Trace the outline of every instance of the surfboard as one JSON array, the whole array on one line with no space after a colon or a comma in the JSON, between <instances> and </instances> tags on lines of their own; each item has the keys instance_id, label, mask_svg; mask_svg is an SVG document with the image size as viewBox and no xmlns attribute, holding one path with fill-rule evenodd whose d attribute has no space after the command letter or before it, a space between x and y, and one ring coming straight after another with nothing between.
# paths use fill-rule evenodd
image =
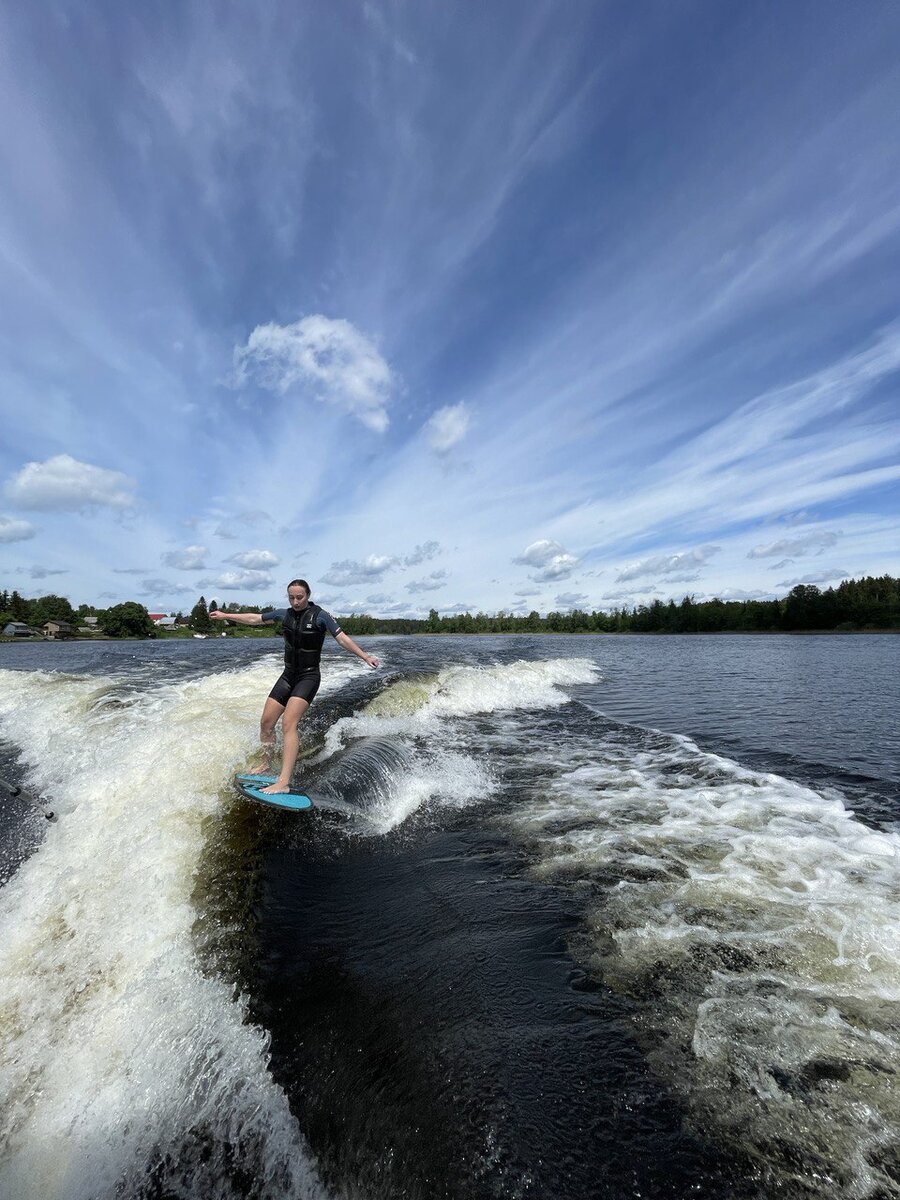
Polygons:
<instances>
[{"instance_id":1,"label":"surfboard","mask_svg":"<svg viewBox=\"0 0 900 1200\"><path fill-rule=\"evenodd\" d=\"M272 775L256 774L247 772L248 773L237 773L234 780L241 786L247 784L251 786L267 786L277 781L278 775Z\"/></svg>"},{"instance_id":2,"label":"surfboard","mask_svg":"<svg viewBox=\"0 0 900 1200\"><path fill-rule=\"evenodd\" d=\"M256 786L245 783L239 785L244 796L260 803L290 811L300 811L312 808L313 804L311 799L304 794L294 789L284 793L266 794L260 789L268 785L259 777L255 777L258 782Z\"/></svg>"}]
</instances>

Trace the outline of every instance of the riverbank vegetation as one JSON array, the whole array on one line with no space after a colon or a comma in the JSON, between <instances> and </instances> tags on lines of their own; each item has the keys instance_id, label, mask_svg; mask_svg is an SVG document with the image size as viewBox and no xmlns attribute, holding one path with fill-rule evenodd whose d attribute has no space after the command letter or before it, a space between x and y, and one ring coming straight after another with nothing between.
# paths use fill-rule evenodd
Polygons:
<instances>
[{"instance_id":1,"label":"riverbank vegetation","mask_svg":"<svg viewBox=\"0 0 900 1200\"><path fill-rule=\"evenodd\" d=\"M526 615L509 612L442 615L432 608L427 619L385 618L365 614L339 615L342 626L350 635L398 634L555 633L682 633L835 631L840 632L900 630L900 579L888 575L847 580L824 591L813 585L797 585L782 599L695 600L692 596L608 611L578 609L541 614L535 610ZM212 623L206 600L201 596L188 615L175 612L170 629L154 625L146 607L131 600L104 610L83 603L76 610L68 599L54 594L27 600L16 591L0 591L0 631L13 621L38 631L49 620L69 623L81 636L130 637L194 637L197 633L212 636L226 632L229 637L269 637L278 632L276 626L254 627ZM224 611L265 611L256 606L230 604Z\"/></svg>"}]
</instances>

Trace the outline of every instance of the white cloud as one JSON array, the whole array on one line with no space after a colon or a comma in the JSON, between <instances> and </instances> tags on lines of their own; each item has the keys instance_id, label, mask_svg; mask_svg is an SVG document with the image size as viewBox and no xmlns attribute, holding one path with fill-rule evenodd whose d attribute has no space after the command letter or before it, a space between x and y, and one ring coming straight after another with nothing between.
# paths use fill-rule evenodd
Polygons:
<instances>
[{"instance_id":1,"label":"white cloud","mask_svg":"<svg viewBox=\"0 0 900 1200\"><path fill-rule=\"evenodd\" d=\"M439 590L444 584L448 577L448 572L444 570L439 570L420 580L415 580L405 584L405 589L411 593L420 593L430 591Z\"/></svg>"},{"instance_id":2,"label":"white cloud","mask_svg":"<svg viewBox=\"0 0 900 1200\"><path fill-rule=\"evenodd\" d=\"M21 508L35 510L67 510L74 511L98 507L126 509L133 505L136 481L122 473L81 462L66 454L50 457L46 462L29 462L6 484L5 491L8 498Z\"/></svg>"},{"instance_id":3,"label":"white cloud","mask_svg":"<svg viewBox=\"0 0 900 1200\"><path fill-rule=\"evenodd\" d=\"M168 552L162 555L162 562L166 565L177 569L188 570L205 569L205 558L209 552L205 546L193 545L182 549Z\"/></svg>"},{"instance_id":4,"label":"white cloud","mask_svg":"<svg viewBox=\"0 0 900 1200\"><path fill-rule=\"evenodd\" d=\"M267 550L249 550L231 555L226 561L245 568L261 570L278 566L281 560L273 553Z\"/></svg>"},{"instance_id":5,"label":"white cloud","mask_svg":"<svg viewBox=\"0 0 900 1200\"><path fill-rule=\"evenodd\" d=\"M198 587L214 586L222 590L242 590L260 588L269 588L275 586L275 582L272 576L264 570L244 569L242 570L224 572L213 578L205 578L198 581Z\"/></svg>"},{"instance_id":6,"label":"white cloud","mask_svg":"<svg viewBox=\"0 0 900 1200\"><path fill-rule=\"evenodd\" d=\"M789 589L802 584L817 585L850 578L852 573L844 568L836 567L816 572L810 573L802 577L780 581L776 586Z\"/></svg>"},{"instance_id":7,"label":"white cloud","mask_svg":"<svg viewBox=\"0 0 900 1200\"><path fill-rule=\"evenodd\" d=\"M441 545L436 541L430 540L418 545L416 545L412 553L403 558L403 565L408 567L418 565L425 561L429 561L441 553Z\"/></svg>"},{"instance_id":8,"label":"white cloud","mask_svg":"<svg viewBox=\"0 0 900 1200\"><path fill-rule=\"evenodd\" d=\"M27 521L0 515L0 543L10 543L27 540L33 538L37 532L34 526Z\"/></svg>"},{"instance_id":9,"label":"white cloud","mask_svg":"<svg viewBox=\"0 0 900 1200\"><path fill-rule=\"evenodd\" d=\"M514 594L521 597L533 597L541 594L541 589L537 588L524 588L515 591Z\"/></svg>"},{"instance_id":10,"label":"white cloud","mask_svg":"<svg viewBox=\"0 0 900 1200\"><path fill-rule=\"evenodd\" d=\"M385 572L399 565L399 561L396 557L371 555L363 562L352 560L344 560L332 563L326 574L322 578L322 582L330 586L342 587L369 582L379 582Z\"/></svg>"},{"instance_id":11,"label":"white cloud","mask_svg":"<svg viewBox=\"0 0 900 1200\"><path fill-rule=\"evenodd\" d=\"M235 380L241 386L252 379L268 389L283 394L296 387L306 388L320 398L348 412L375 432L384 432L389 422L387 409L395 383L392 371L371 340L345 320L334 320L318 314L305 317L292 324L284 326L272 323L255 327L244 347L236 347L234 352Z\"/></svg>"},{"instance_id":12,"label":"white cloud","mask_svg":"<svg viewBox=\"0 0 900 1200\"><path fill-rule=\"evenodd\" d=\"M172 594L187 594L194 593L195 589L183 583L174 583L166 579L151 577L141 580L141 590L139 594L143 596L160 596Z\"/></svg>"},{"instance_id":13,"label":"white cloud","mask_svg":"<svg viewBox=\"0 0 900 1200\"><path fill-rule=\"evenodd\" d=\"M469 429L471 418L470 410L463 401L455 405L443 407L433 414L424 426L425 434L431 448L439 454L444 454L461 440Z\"/></svg>"},{"instance_id":14,"label":"white cloud","mask_svg":"<svg viewBox=\"0 0 900 1200\"><path fill-rule=\"evenodd\" d=\"M636 561L621 571L616 578L616 582L624 582L647 576L669 576L669 582L692 581L698 577L690 568L704 564L707 560L720 551L721 547L714 545L705 545L692 550L672 555L660 555Z\"/></svg>"},{"instance_id":15,"label":"white cloud","mask_svg":"<svg viewBox=\"0 0 900 1200\"><path fill-rule=\"evenodd\" d=\"M814 550L821 551L836 544L841 534L840 532L826 531L812 531L795 538L782 539L772 543L756 546L749 551L747 557L751 559L784 555L803 556Z\"/></svg>"},{"instance_id":16,"label":"white cloud","mask_svg":"<svg viewBox=\"0 0 900 1200\"><path fill-rule=\"evenodd\" d=\"M543 539L530 544L521 555L512 561L517 564L541 568L531 577L534 582L560 581L569 577L580 560L555 541Z\"/></svg>"},{"instance_id":17,"label":"white cloud","mask_svg":"<svg viewBox=\"0 0 900 1200\"><path fill-rule=\"evenodd\" d=\"M767 570L776 570L783 569L785 566L793 564L795 560L792 558L784 558L775 563L768 566Z\"/></svg>"},{"instance_id":18,"label":"white cloud","mask_svg":"<svg viewBox=\"0 0 900 1200\"><path fill-rule=\"evenodd\" d=\"M559 609L567 609L582 608L588 600L587 594L583 593L566 592L555 596L555 603Z\"/></svg>"}]
</instances>

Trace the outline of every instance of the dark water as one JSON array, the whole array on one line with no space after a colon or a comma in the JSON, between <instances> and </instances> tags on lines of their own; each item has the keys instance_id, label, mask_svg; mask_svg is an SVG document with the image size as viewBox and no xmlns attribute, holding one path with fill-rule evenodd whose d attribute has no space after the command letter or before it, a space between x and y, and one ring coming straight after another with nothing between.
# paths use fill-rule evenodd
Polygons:
<instances>
[{"instance_id":1,"label":"dark water","mask_svg":"<svg viewBox=\"0 0 900 1200\"><path fill-rule=\"evenodd\" d=\"M138 1142L118 1187L127 1194L265 1195L328 1194L367 1197L788 1197L900 1195L895 1139L900 1131L900 977L896 968L900 886L896 834L900 764L896 688L900 643L893 637L556 637L367 639L385 662L375 674L329 659L335 685L311 709L299 779L321 807L301 819L227 799L211 812L193 869L194 946L203 972L245 996L247 1020L270 1036L267 1075L282 1089L320 1182L306 1185L267 1172L270 1153L234 1131L244 1118L192 1129L188 1102L165 1127L168 1144ZM85 711L112 711L137 748L171 703L203 705L207 723L248 720L244 691L263 679L268 643L210 642L9 647L0 667L22 672L96 676L108 690ZM39 859L45 821L19 802L5 808L6 843ZM10 715L3 728L8 768L35 801L35 770L17 753L22 729ZM38 790L72 822L62 769ZM178 1160L193 1159L200 1140L196 1182L176 1184ZM95 1135L113 1159L117 1132Z\"/></svg>"}]
</instances>

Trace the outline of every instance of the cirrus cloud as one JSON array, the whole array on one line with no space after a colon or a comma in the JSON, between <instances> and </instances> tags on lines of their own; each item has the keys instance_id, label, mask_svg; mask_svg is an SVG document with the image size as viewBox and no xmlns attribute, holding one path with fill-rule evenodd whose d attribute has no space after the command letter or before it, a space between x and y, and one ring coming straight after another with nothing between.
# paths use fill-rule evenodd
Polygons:
<instances>
[{"instance_id":1,"label":"cirrus cloud","mask_svg":"<svg viewBox=\"0 0 900 1200\"><path fill-rule=\"evenodd\" d=\"M123 510L134 506L136 481L123 473L79 461L67 454L52 456L44 462L28 462L7 483L4 491L10 500L23 509L49 511L78 511L102 507Z\"/></svg>"},{"instance_id":2,"label":"cirrus cloud","mask_svg":"<svg viewBox=\"0 0 900 1200\"><path fill-rule=\"evenodd\" d=\"M239 386L253 380L269 390L283 394L297 387L306 388L319 398L349 413L375 432L385 432L389 423L387 409L395 383L392 371L371 340L348 321L314 313L284 327L273 322L255 327L244 346L236 347L234 353L234 379Z\"/></svg>"}]
</instances>

